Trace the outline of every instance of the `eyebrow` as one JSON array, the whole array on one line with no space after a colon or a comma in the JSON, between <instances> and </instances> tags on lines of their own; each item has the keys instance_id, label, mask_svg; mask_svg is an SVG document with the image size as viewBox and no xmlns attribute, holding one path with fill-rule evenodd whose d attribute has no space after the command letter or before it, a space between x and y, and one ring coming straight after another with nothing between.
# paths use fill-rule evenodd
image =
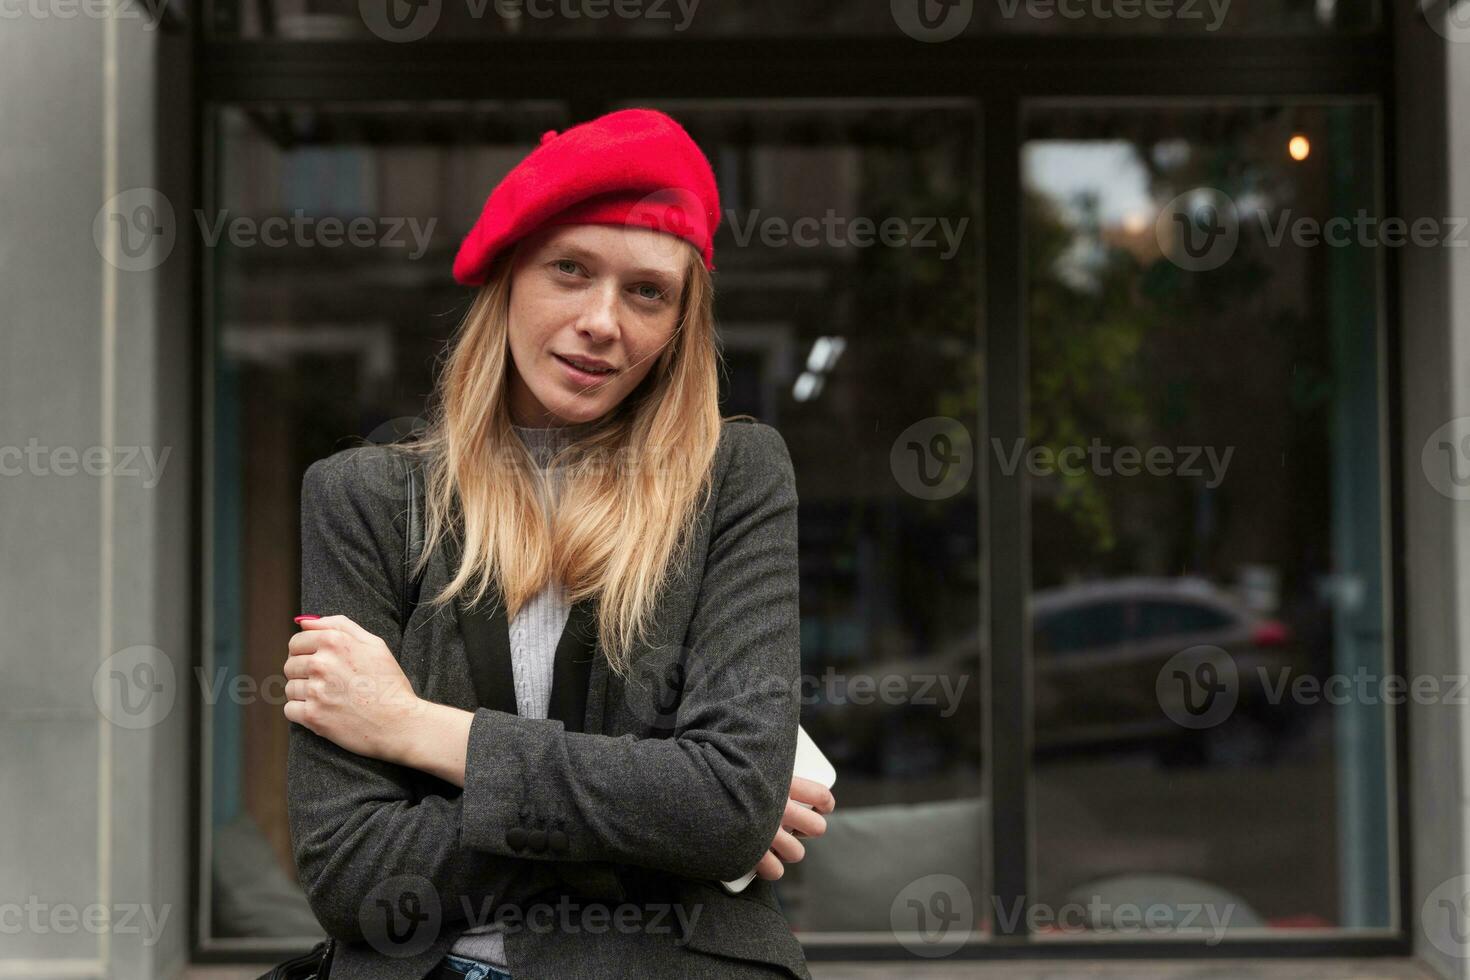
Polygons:
<instances>
[{"instance_id":1,"label":"eyebrow","mask_svg":"<svg viewBox=\"0 0 1470 980\"><path fill-rule=\"evenodd\" d=\"M641 267L629 271L631 276L649 278L657 281L666 288L672 290L677 289L681 284L681 277L665 270L646 267ZM547 246L547 251L594 263L602 260L600 255L583 247L568 243L552 243Z\"/></svg>"}]
</instances>

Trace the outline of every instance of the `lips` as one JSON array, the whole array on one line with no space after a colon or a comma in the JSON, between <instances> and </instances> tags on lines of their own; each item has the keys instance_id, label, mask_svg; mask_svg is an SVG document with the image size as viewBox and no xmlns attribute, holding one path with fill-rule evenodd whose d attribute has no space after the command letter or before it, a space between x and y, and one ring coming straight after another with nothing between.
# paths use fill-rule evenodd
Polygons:
<instances>
[{"instance_id":1,"label":"lips","mask_svg":"<svg viewBox=\"0 0 1470 980\"><path fill-rule=\"evenodd\" d=\"M573 358L557 354L553 354L558 360L583 373L596 376L608 375L616 372L607 363L596 359Z\"/></svg>"}]
</instances>

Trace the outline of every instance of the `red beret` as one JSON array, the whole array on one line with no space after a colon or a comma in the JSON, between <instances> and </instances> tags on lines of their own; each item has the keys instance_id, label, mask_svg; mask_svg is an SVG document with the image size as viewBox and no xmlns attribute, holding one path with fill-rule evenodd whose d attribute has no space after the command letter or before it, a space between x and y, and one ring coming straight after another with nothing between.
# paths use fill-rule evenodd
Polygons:
<instances>
[{"instance_id":1,"label":"red beret","mask_svg":"<svg viewBox=\"0 0 1470 980\"><path fill-rule=\"evenodd\" d=\"M505 248L541 226L555 224L622 224L651 228L684 238L699 248L706 268L713 270L713 237L720 220L718 192L713 172L703 152L676 121L662 112L646 109L628 109L610 113L558 133L548 130L537 147L493 189L477 222L462 243L452 266L456 281L466 286L485 283L493 260Z\"/></svg>"}]
</instances>

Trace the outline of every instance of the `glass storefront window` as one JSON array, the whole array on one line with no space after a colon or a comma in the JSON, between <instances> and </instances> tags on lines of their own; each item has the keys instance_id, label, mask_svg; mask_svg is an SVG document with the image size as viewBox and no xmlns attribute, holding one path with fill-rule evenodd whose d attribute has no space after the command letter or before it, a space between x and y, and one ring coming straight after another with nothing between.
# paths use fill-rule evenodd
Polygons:
<instances>
[{"instance_id":1,"label":"glass storefront window","mask_svg":"<svg viewBox=\"0 0 1470 980\"><path fill-rule=\"evenodd\" d=\"M717 241L716 313L724 359L722 413L750 413L780 429L793 457L801 500L803 723L837 767L841 805L825 838L778 885L789 921L804 932L889 935L895 893L940 871L958 877L983 905L987 845L983 769L978 479L954 480L932 494L893 464L893 447L915 423L942 416L974 430L979 418L977 111L968 101L649 102L674 114L710 156L721 183L723 221ZM570 125L565 103L548 102L227 106L214 112L217 197L198 229L205 238L212 349L210 538L213 556L211 676L260 682L279 674L297 601L298 491L305 466L361 437L381 439L423 412L435 361L470 297L449 275L453 254L494 184L549 130ZM204 824L208 864L206 935L220 941L300 938L318 931L294 878L283 790L287 726L277 701L222 699L208 709ZM329 248L324 237L329 219L371 233Z\"/></svg>"},{"instance_id":2,"label":"glass storefront window","mask_svg":"<svg viewBox=\"0 0 1470 980\"><path fill-rule=\"evenodd\" d=\"M1159 906L1168 922L1157 934L1221 938L1260 931L1387 929L1396 925L1391 707L1373 691L1333 680L1386 677L1391 663L1386 607L1382 310L1376 107L1369 102L1244 105L1044 103L1029 106L1022 157L1029 385L1032 594L1034 896L1046 908L1084 907L1083 929L1042 930L1040 937L1155 934L1124 922L1118 909ZM1195 909L1193 933L1179 924Z\"/></svg>"}]
</instances>

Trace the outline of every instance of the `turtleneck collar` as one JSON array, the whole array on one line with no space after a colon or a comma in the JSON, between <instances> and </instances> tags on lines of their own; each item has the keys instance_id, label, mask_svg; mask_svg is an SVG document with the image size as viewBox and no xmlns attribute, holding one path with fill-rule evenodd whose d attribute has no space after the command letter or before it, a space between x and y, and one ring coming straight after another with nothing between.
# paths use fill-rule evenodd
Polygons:
<instances>
[{"instance_id":1,"label":"turtleneck collar","mask_svg":"<svg viewBox=\"0 0 1470 980\"><path fill-rule=\"evenodd\" d=\"M561 426L531 427L512 424L512 429L527 447L539 466L546 467L555 453L595 428L600 420L593 420L588 422Z\"/></svg>"}]
</instances>

